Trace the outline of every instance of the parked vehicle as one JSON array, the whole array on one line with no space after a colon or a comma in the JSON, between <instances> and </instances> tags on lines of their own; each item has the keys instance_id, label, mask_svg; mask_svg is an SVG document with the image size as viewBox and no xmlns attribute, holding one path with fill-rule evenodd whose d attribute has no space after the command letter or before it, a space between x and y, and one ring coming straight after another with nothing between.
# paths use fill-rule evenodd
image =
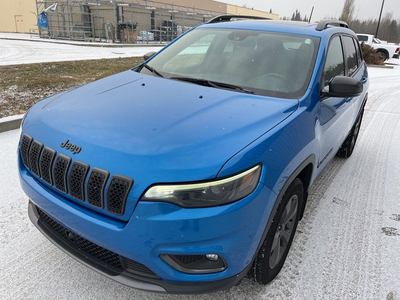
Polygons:
<instances>
[{"instance_id":1,"label":"parked vehicle","mask_svg":"<svg viewBox=\"0 0 400 300\"><path fill-rule=\"evenodd\" d=\"M153 291L176 293L200 293L227 289L238 284L246 274L263 285L273 280L282 268L307 202L308 191L318 176L336 154L346 158L352 155L358 135L368 94L368 74L355 33L342 21L324 20L316 24L262 20L240 20L240 16L220 16L184 34L161 51L147 55L148 60L135 68L47 98L32 107L22 121L19 148L19 171L22 187L29 198L29 216L34 225L50 240L67 253L87 266L108 277L135 288Z\"/></svg>"},{"instance_id":2,"label":"parked vehicle","mask_svg":"<svg viewBox=\"0 0 400 300\"><path fill-rule=\"evenodd\" d=\"M384 61L389 59L392 58L399 58L399 55L400 47L397 45L392 44L392 45L382 41L374 37L374 35L366 34L361 34L357 33L357 37L358 37L360 43L363 42L368 45L373 47Z\"/></svg>"}]
</instances>

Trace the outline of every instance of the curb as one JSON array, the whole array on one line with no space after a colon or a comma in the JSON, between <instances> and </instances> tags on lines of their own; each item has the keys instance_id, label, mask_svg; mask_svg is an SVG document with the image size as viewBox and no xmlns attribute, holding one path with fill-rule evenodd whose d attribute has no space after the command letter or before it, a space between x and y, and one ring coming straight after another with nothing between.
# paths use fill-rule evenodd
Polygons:
<instances>
[{"instance_id":1,"label":"curb","mask_svg":"<svg viewBox=\"0 0 400 300\"><path fill-rule=\"evenodd\" d=\"M393 69L394 67L392 64L391 66L385 65L367 65L368 68L378 68L389 69Z\"/></svg>"},{"instance_id":2,"label":"curb","mask_svg":"<svg viewBox=\"0 0 400 300\"><path fill-rule=\"evenodd\" d=\"M22 119L24 115L22 113L21 115L11 116L10 117L0 118L0 133L5 132L11 130L18 129L20 126Z\"/></svg>"}]
</instances>

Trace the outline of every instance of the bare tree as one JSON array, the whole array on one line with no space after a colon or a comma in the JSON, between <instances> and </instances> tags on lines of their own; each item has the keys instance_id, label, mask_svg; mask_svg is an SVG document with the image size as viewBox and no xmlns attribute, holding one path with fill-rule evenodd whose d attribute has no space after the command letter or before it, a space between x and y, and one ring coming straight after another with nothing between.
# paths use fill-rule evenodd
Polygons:
<instances>
[{"instance_id":1,"label":"bare tree","mask_svg":"<svg viewBox=\"0 0 400 300\"><path fill-rule=\"evenodd\" d=\"M340 18L340 20L347 22L349 25L353 19L353 17L355 9L355 3L354 5L355 0L345 0L344 5Z\"/></svg>"}]
</instances>

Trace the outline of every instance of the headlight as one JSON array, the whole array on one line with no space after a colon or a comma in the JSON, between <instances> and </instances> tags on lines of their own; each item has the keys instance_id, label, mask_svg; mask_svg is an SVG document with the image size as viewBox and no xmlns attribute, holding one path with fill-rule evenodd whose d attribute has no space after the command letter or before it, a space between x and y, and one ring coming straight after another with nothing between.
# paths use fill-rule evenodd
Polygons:
<instances>
[{"instance_id":1,"label":"headlight","mask_svg":"<svg viewBox=\"0 0 400 300\"><path fill-rule=\"evenodd\" d=\"M241 173L227 178L200 183L167 185L157 185L149 188L141 199L144 201L169 202L185 208L192 208L218 206L234 202L247 196L254 191L258 183L261 171L261 166L258 165Z\"/></svg>"}]
</instances>

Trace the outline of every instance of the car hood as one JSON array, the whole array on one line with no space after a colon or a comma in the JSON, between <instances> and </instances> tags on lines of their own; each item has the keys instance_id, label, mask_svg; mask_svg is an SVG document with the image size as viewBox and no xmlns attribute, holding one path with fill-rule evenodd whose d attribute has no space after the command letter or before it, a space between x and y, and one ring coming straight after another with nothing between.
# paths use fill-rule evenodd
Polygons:
<instances>
[{"instance_id":1,"label":"car hood","mask_svg":"<svg viewBox=\"0 0 400 300\"><path fill-rule=\"evenodd\" d=\"M70 156L74 160L86 162L92 167L102 168L109 171L111 175L116 173L133 178L139 194L152 183L204 180L214 178L227 160L293 113L298 107L298 100L276 99L213 88L146 75L129 70L51 97L40 102L31 109L24 121L23 128L24 132L60 153ZM75 154L59 145L67 141L82 148L81 153Z\"/></svg>"}]
</instances>

